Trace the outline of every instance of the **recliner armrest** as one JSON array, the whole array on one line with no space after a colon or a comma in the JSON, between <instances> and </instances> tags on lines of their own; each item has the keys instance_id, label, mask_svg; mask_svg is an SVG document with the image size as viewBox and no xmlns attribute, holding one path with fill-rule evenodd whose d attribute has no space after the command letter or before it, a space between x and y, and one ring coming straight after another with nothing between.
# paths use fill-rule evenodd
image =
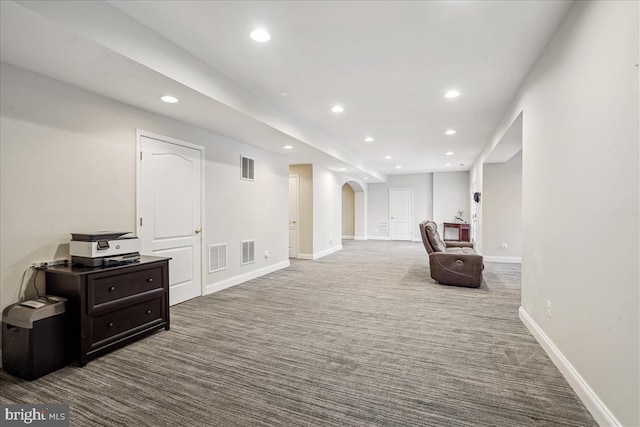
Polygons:
<instances>
[{"instance_id":1,"label":"recliner armrest","mask_svg":"<svg viewBox=\"0 0 640 427\"><path fill-rule=\"evenodd\" d=\"M446 247L467 247L474 248L474 243L470 242L447 241L444 242Z\"/></svg>"},{"instance_id":2,"label":"recliner armrest","mask_svg":"<svg viewBox=\"0 0 640 427\"><path fill-rule=\"evenodd\" d=\"M431 274L432 278L443 284L472 287L479 287L482 281L483 261L483 256L478 254L469 254L434 252L429 257Z\"/></svg>"}]
</instances>

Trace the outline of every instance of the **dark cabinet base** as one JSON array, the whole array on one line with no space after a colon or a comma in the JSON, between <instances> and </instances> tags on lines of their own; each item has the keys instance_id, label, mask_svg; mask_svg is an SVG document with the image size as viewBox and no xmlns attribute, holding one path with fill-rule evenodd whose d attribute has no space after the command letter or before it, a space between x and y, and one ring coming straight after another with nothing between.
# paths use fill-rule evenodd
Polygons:
<instances>
[{"instance_id":1,"label":"dark cabinet base","mask_svg":"<svg viewBox=\"0 0 640 427\"><path fill-rule=\"evenodd\" d=\"M121 266L90 268L78 266L68 266L52 267L46 271L47 294L61 296L67 298L68 332L69 353L74 361L83 367L91 359L120 347L160 329L169 330L169 284L168 266L169 258L151 257L143 256L139 263Z\"/></svg>"}]
</instances>

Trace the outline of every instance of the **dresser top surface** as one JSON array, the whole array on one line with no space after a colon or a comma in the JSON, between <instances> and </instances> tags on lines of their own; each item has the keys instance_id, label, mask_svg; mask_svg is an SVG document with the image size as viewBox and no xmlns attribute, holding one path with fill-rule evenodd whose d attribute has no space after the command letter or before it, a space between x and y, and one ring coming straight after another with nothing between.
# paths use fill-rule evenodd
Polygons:
<instances>
[{"instance_id":1,"label":"dresser top surface","mask_svg":"<svg viewBox=\"0 0 640 427\"><path fill-rule=\"evenodd\" d=\"M61 274L76 275L83 275L113 271L144 265L150 265L156 263L161 263L169 260L172 258L141 255L138 262L120 265L95 267L87 267L79 265L72 265L74 264L52 266L45 269L46 272L53 272Z\"/></svg>"}]
</instances>

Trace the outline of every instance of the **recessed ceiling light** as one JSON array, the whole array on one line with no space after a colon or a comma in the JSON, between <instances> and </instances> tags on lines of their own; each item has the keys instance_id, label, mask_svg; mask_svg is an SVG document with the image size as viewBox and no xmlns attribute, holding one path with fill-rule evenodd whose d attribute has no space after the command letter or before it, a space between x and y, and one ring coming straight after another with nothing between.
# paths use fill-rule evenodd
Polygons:
<instances>
[{"instance_id":1,"label":"recessed ceiling light","mask_svg":"<svg viewBox=\"0 0 640 427\"><path fill-rule=\"evenodd\" d=\"M464 163L460 163L459 166L464 166Z\"/></svg>"},{"instance_id":2,"label":"recessed ceiling light","mask_svg":"<svg viewBox=\"0 0 640 427\"><path fill-rule=\"evenodd\" d=\"M287 96L289 95L288 92L284 91L286 92L281 92L280 95L283 96Z\"/></svg>"},{"instance_id":3,"label":"recessed ceiling light","mask_svg":"<svg viewBox=\"0 0 640 427\"><path fill-rule=\"evenodd\" d=\"M364 180L368 180L368 177L363 177Z\"/></svg>"},{"instance_id":4,"label":"recessed ceiling light","mask_svg":"<svg viewBox=\"0 0 640 427\"><path fill-rule=\"evenodd\" d=\"M453 89L448 91L447 91L445 95L446 98L455 98L459 96L460 94L461 93L457 90Z\"/></svg>"},{"instance_id":5,"label":"recessed ceiling light","mask_svg":"<svg viewBox=\"0 0 640 427\"><path fill-rule=\"evenodd\" d=\"M343 167L344 168L340 168L339 171L344 171L347 169Z\"/></svg>"},{"instance_id":6,"label":"recessed ceiling light","mask_svg":"<svg viewBox=\"0 0 640 427\"><path fill-rule=\"evenodd\" d=\"M293 149L293 146L289 145L285 145L284 147L283 145L283 148L289 150Z\"/></svg>"},{"instance_id":7,"label":"recessed ceiling light","mask_svg":"<svg viewBox=\"0 0 640 427\"><path fill-rule=\"evenodd\" d=\"M374 138L370 137L366 137L365 140L365 142L373 142L374 140Z\"/></svg>"},{"instance_id":8,"label":"recessed ceiling light","mask_svg":"<svg viewBox=\"0 0 640 427\"><path fill-rule=\"evenodd\" d=\"M457 132L455 130L451 129L448 130L444 133L447 135L453 135Z\"/></svg>"},{"instance_id":9,"label":"recessed ceiling light","mask_svg":"<svg viewBox=\"0 0 640 427\"><path fill-rule=\"evenodd\" d=\"M388 160L392 159L392 156L387 155L386 157L385 155L385 159Z\"/></svg>"},{"instance_id":10,"label":"recessed ceiling light","mask_svg":"<svg viewBox=\"0 0 640 427\"><path fill-rule=\"evenodd\" d=\"M445 166L450 166L453 164L449 163L446 163Z\"/></svg>"},{"instance_id":11,"label":"recessed ceiling light","mask_svg":"<svg viewBox=\"0 0 640 427\"><path fill-rule=\"evenodd\" d=\"M333 112L336 113L340 113L344 111L344 109L343 107L339 105L336 105L331 108L332 113Z\"/></svg>"},{"instance_id":12,"label":"recessed ceiling light","mask_svg":"<svg viewBox=\"0 0 640 427\"><path fill-rule=\"evenodd\" d=\"M454 153L450 151L445 153L447 156L450 156L454 154Z\"/></svg>"},{"instance_id":13,"label":"recessed ceiling light","mask_svg":"<svg viewBox=\"0 0 640 427\"><path fill-rule=\"evenodd\" d=\"M396 165L395 167L396 169L400 169L403 167L400 165Z\"/></svg>"},{"instance_id":14,"label":"recessed ceiling light","mask_svg":"<svg viewBox=\"0 0 640 427\"><path fill-rule=\"evenodd\" d=\"M266 42L270 40L270 35L265 29L259 28L251 32L250 36L253 40L261 43Z\"/></svg>"},{"instance_id":15,"label":"recessed ceiling light","mask_svg":"<svg viewBox=\"0 0 640 427\"><path fill-rule=\"evenodd\" d=\"M169 95L165 95L160 97L161 100L167 103L176 103L179 101L176 97Z\"/></svg>"}]
</instances>

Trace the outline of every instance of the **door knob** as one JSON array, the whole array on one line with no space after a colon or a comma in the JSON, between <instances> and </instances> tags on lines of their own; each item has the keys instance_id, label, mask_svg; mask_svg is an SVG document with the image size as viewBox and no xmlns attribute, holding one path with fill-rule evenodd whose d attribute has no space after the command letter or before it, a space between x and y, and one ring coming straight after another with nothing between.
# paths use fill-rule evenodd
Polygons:
<instances>
[{"instance_id":1,"label":"door knob","mask_svg":"<svg viewBox=\"0 0 640 427\"><path fill-rule=\"evenodd\" d=\"M203 229L199 228L195 230L194 229L195 234L198 234L202 232L202 230Z\"/></svg>"}]
</instances>

